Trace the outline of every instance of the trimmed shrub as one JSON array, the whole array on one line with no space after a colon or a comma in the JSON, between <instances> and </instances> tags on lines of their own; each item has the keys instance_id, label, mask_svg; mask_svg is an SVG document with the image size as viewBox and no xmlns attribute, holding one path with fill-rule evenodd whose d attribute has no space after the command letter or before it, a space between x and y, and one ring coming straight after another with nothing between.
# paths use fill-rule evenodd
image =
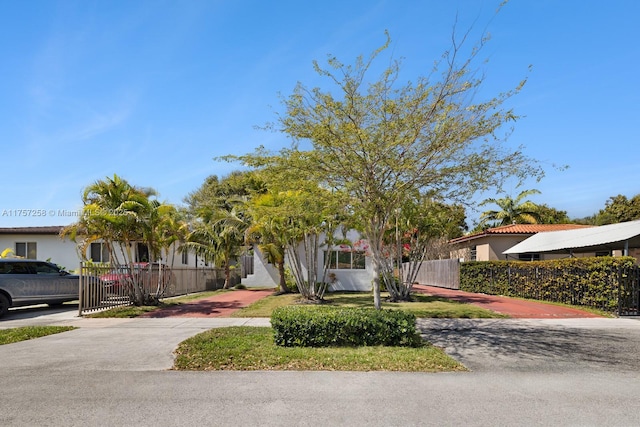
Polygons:
<instances>
[{"instance_id":1,"label":"trimmed shrub","mask_svg":"<svg viewBox=\"0 0 640 427\"><path fill-rule=\"evenodd\" d=\"M284 306L274 310L271 317L271 324L274 330L275 345L290 347L298 346L305 347L358 346L407 346L416 347L421 345L422 341L416 330L415 323L416 319L413 314L397 310L380 310L365 308L340 308L309 306Z\"/></svg>"},{"instance_id":2,"label":"trimmed shrub","mask_svg":"<svg viewBox=\"0 0 640 427\"><path fill-rule=\"evenodd\" d=\"M613 312L618 309L619 287L619 274L622 269L635 265L636 260L631 257L589 257L530 262L514 261L488 261L462 263L460 273L460 289L465 291L495 295L500 295L587 306Z\"/></svg>"}]
</instances>

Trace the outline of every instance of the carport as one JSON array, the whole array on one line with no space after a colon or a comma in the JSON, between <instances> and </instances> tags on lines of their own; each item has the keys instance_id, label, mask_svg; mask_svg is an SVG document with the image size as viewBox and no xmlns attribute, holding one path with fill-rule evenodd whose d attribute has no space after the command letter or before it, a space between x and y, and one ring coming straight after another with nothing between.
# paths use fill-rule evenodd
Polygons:
<instances>
[{"instance_id":1,"label":"carport","mask_svg":"<svg viewBox=\"0 0 640 427\"><path fill-rule=\"evenodd\" d=\"M623 255L628 256L630 248L640 248L640 220L601 226L560 231L542 232L538 233L526 239L520 243L503 252L506 256L528 253L541 253L568 254L573 256L574 252L582 253L621 250Z\"/></svg>"},{"instance_id":2,"label":"carport","mask_svg":"<svg viewBox=\"0 0 640 427\"><path fill-rule=\"evenodd\" d=\"M640 220L595 227L549 232L542 232L532 236L502 253L508 255L541 253L550 254L567 254L572 257L577 253L594 253L603 252L610 253L617 250L621 251L623 256L630 256L630 249L635 249L636 265L618 271L618 315L640 315L640 268L637 264L640 245Z\"/></svg>"}]
</instances>

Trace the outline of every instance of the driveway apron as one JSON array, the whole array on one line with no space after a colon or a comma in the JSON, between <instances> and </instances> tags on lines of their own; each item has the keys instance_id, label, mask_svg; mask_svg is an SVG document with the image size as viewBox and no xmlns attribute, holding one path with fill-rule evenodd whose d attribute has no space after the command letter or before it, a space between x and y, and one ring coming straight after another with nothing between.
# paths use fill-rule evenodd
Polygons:
<instances>
[{"instance_id":1,"label":"driveway apron","mask_svg":"<svg viewBox=\"0 0 640 427\"><path fill-rule=\"evenodd\" d=\"M558 319L581 318L596 318L601 316L581 310L568 307L500 296L466 292L462 291L423 285L414 285L414 290L425 294L471 304L502 314L508 315L512 318L531 319Z\"/></svg>"},{"instance_id":2,"label":"driveway apron","mask_svg":"<svg viewBox=\"0 0 640 427\"><path fill-rule=\"evenodd\" d=\"M169 307L144 314L139 317L146 318L158 318L173 317L196 318L223 317L227 317L236 311L272 294L275 290L253 290L243 289L241 290L234 290L209 297L178 305Z\"/></svg>"}]
</instances>

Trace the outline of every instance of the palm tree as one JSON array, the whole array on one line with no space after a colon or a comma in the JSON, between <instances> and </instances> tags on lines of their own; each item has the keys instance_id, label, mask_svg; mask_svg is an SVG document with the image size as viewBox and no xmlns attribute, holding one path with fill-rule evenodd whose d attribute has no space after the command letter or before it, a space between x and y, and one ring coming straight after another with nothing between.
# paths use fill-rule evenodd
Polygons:
<instances>
[{"instance_id":1,"label":"palm tree","mask_svg":"<svg viewBox=\"0 0 640 427\"><path fill-rule=\"evenodd\" d=\"M483 212L480 217L480 224L493 226L515 224L532 224L539 223L541 219L538 205L528 200L522 200L533 194L541 194L538 190L533 189L523 191L514 199L509 196L502 198L490 198L483 201L480 205L494 204L498 205L499 210L491 210Z\"/></svg>"},{"instance_id":2,"label":"palm tree","mask_svg":"<svg viewBox=\"0 0 640 427\"><path fill-rule=\"evenodd\" d=\"M156 229L157 236L156 239L160 248L165 254L165 258L170 267L174 265L176 249L171 252L171 260L169 260L170 250L173 245L182 244L186 241L189 231L188 223L185 219L185 213L172 205L164 204L158 208L160 219ZM183 250L180 246L178 249Z\"/></svg>"},{"instance_id":3,"label":"palm tree","mask_svg":"<svg viewBox=\"0 0 640 427\"><path fill-rule=\"evenodd\" d=\"M194 223L192 231L187 238L184 248L193 250L198 254L211 261L216 265L223 266L225 273L224 289L228 289L230 285L231 262L241 254L245 247L245 235L248 225L239 209L235 207L230 210L219 208L211 210L206 209L200 212L200 218Z\"/></svg>"},{"instance_id":4,"label":"palm tree","mask_svg":"<svg viewBox=\"0 0 640 427\"><path fill-rule=\"evenodd\" d=\"M268 209L268 207L273 207L273 195L268 193L254 198L250 203L250 208L252 219L252 224L247 231L247 235L248 243L256 243L268 262L275 265L279 274L279 293L289 293L290 291L286 283L285 262L286 252L286 248L290 240L290 233L286 218L274 215L273 209Z\"/></svg>"},{"instance_id":5,"label":"palm tree","mask_svg":"<svg viewBox=\"0 0 640 427\"><path fill-rule=\"evenodd\" d=\"M161 204L149 197L155 195L155 191L151 189L134 187L125 180L115 175L95 182L84 190L82 200L84 204L82 214L79 221L63 229L61 235L69 237L73 240L82 239L78 246L81 257L85 260L88 246L94 241L101 240L108 247L112 262L119 264L126 264L132 268L135 260L135 255L133 251L134 243L146 242L150 255L155 256L157 252L157 246L154 233L155 225L158 221L158 211ZM136 305L151 302L157 302L157 299L149 298L149 293L132 283L130 296Z\"/></svg>"}]
</instances>

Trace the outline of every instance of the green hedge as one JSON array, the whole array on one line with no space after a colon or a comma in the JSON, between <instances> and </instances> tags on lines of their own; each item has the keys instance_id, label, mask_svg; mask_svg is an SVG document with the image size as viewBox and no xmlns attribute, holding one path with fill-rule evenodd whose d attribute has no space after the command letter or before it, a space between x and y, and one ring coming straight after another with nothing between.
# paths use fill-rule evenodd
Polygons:
<instances>
[{"instance_id":1,"label":"green hedge","mask_svg":"<svg viewBox=\"0 0 640 427\"><path fill-rule=\"evenodd\" d=\"M271 324L274 330L276 344L280 346L324 347L337 346L421 346L421 340L415 326L416 317L412 314L396 310L380 310L365 308L340 308L309 306L285 306L274 310L271 317Z\"/></svg>"},{"instance_id":2,"label":"green hedge","mask_svg":"<svg viewBox=\"0 0 640 427\"><path fill-rule=\"evenodd\" d=\"M467 262L461 264L460 277L460 288L465 291L509 296L586 306L614 312L618 309L619 273L622 268L629 268L635 265L636 261L633 257L590 257L530 262L510 261Z\"/></svg>"}]
</instances>

